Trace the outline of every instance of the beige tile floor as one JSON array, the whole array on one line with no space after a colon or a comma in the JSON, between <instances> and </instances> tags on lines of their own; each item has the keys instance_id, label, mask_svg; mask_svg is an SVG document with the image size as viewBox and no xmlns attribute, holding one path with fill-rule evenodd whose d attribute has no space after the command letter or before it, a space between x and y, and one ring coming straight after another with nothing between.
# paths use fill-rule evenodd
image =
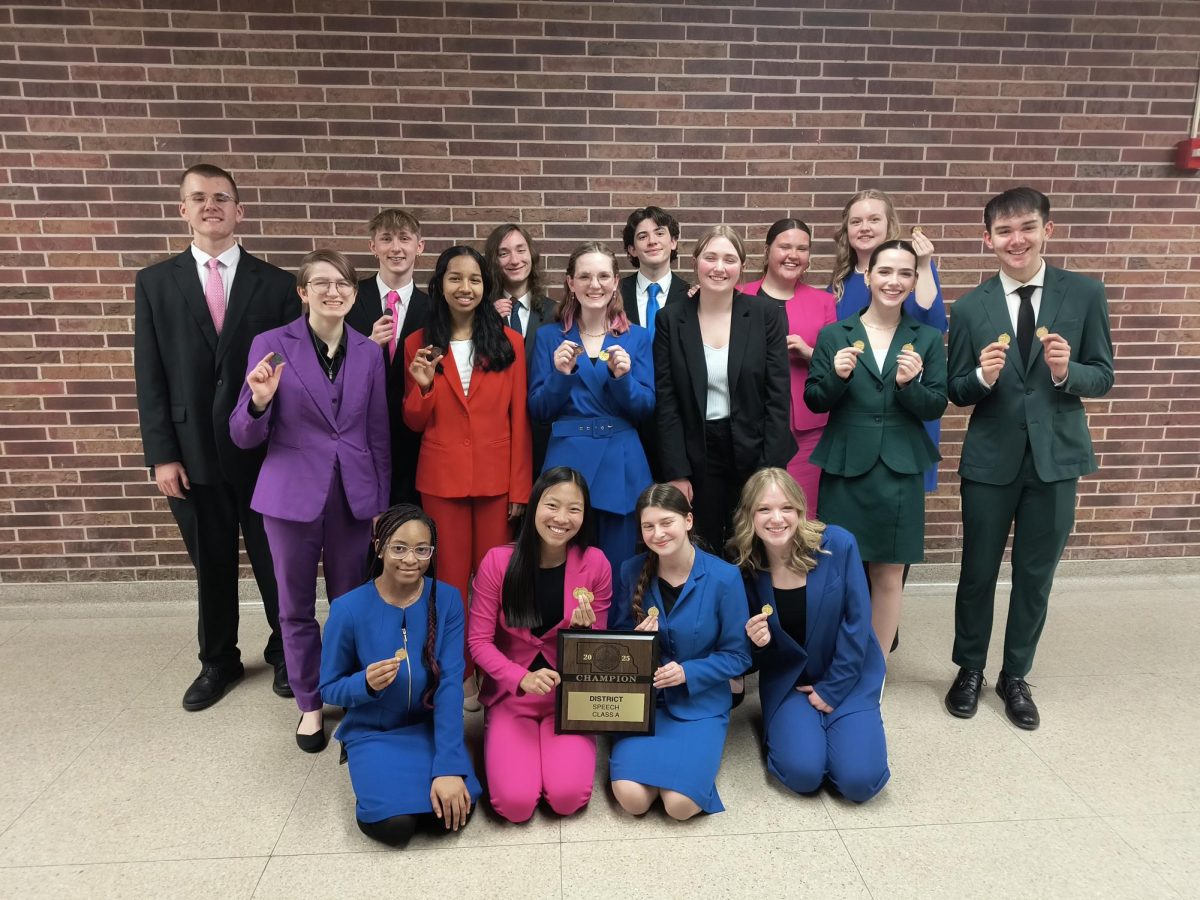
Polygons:
<instances>
[{"instance_id":1,"label":"beige tile floor","mask_svg":"<svg viewBox=\"0 0 1200 900\"><path fill-rule=\"evenodd\" d=\"M178 704L197 668L190 602L127 597L128 588L87 586L54 603L49 592L5 588L0 597L0 682L17 707L0 755L0 894L6 897L371 897L595 897L1146 898L1200 895L1200 575L1150 574L1060 578L1033 680L1045 725L1031 734L1011 727L990 687L974 720L958 721L940 705L951 676L952 585L914 585L907 596L901 647L893 659L884 704L893 777L881 796L861 807L829 795L796 798L767 778L758 748L759 711L753 698L735 713L718 785L728 811L680 825L656 810L638 822L620 815L606 790L603 754L593 801L584 813L564 820L542 812L524 826L507 825L485 810L463 833L440 840L418 837L407 851L382 850L356 831L351 788L334 746L316 758L299 753L292 742L295 706L270 693L270 671L257 658L266 630L254 606L244 607L243 640L249 675L226 699L208 711L189 715ZM468 717L468 740L479 742L480 719Z\"/></svg>"}]
</instances>

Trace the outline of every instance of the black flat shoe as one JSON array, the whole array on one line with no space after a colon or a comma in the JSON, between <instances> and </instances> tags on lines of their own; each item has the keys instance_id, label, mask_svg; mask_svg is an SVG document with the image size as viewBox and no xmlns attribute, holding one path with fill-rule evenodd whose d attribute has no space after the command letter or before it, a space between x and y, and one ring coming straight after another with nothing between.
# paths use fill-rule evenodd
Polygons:
<instances>
[{"instance_id":1,"label":"black flat shoe","mask_svg":"<svg viewBox=\"0 0 1200 900\"><path fill-rule=\"evenodd\" d=\"M949 690L945 698L945 706L950 713L959 718L970 718L976 714L979 695L985 680L982 670L960 668L957 678Z\"/></svg>"},{"instance_id":2,"label":"black flat shoe","mask_svg":"<svg viewBox=\"0 0 1200 900\"><path fill-rule=\"evenodd\" d=\"M1040 715L1031 695L1030 687L1023 677L1006 676L1002 671L996 684L996 693L1004 700L1006 716L1016 727L1026 730L1036 730L1040 723Z\"/></svg>"},{"instance_id":3,"label":"black flat shoe","mask_svg":"<svg viewBox=\"0 0 1200 900\"><path fill-rule=\"evenodd\" d=\"M294 693L290 686L286 663L281 661L274 666L274 672L272 688L273 692L280 697L289 698L294 697Z\"/></svg>"},{"instance_id":4,"label":"black flat shoe","mask_svg":"<svg viewBox=\"0 0 1200 900\"><path fill-rule=\"evenodd\" d=\"M318 732L311 734L304 734L296 733L296 742L298 747L303 751L307 753L318 753L324 750L327 745L328 741L323 722L322 727ZM304 721L302 715L300 722Z\"/></svg>"},{"instance_id":5,"label":"black flat shoe","mask_svg":"<svg viewBox=\"0 0 1200 900\"><path fill-rule=\"evenodd\" d=\"M244 667L238 662L237 668L223 671L215 665L205 665L200 673L185 692L182 703L183 708L188 711L198 711L212 706L222 698L229 688L241 680L244 674Z\"/></svg>"}]
</instances>

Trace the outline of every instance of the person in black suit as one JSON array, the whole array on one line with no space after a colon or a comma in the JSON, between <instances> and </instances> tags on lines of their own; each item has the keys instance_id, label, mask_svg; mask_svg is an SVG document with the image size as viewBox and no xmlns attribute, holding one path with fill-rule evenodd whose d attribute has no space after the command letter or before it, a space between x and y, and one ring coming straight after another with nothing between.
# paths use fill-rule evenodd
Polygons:
<instances>
[{"instance_id":1,"label":"person in black suit","mask_svg":"<svg viewBox=\"0 0 1200 900\"><path fill-rule=\"evenodd\" d=\"M675 304L687 297L691 285L672 272L671 265L678 262L679 221L671 214L655 205L636 209L630 214L622 233L623 244L628 257L636 271L620 280L620 289L626 315L630 323L646 326L653 347L657 312L669 304ZM639 434L655 483L667 480L658 464L659 452L653 419L639 425ZM654 315L648 315L646 310L653 305Z\"/></svg>"},{"instance_id":2,"label":"person in black suit","mask_svg":"<svg viewBox=\"0 0 1200 900\"><path fill-rule=\"evenodd\" d=\"M714 553L723 554L730 532L733 512L745 480L760 467L785 467L797 450L790 426L790 375L785 331L775 302L735 291L745 260L744 246L737 232L722 224L703 233L694 252L699 289L695 296L664 308L658 315L654 344L659 462L664 474L692 503L696 531Z\"/></svg>"},{"instance_id":3,"label":"person in black suit","mask_svg":"<svg viewBox=\"0 0 1200 900\"><path fill-rule=\"evenodd\" d=\"M231 442L228 420L240 392L252 337L295 319L301 312L293 276L241 250L233 234L245 215L233 176L216 166L201 164L190 167L181 178L180 216L189 224L194 239L187 251L138 272L135 291L135 380L145 461L168 502L197 573L199 604L198 641L202 670L184 694L183 707L192 712L213 705L244 673L237 641L239 618L238 597L239 525L272 632L263 655L275 669L273 688L278 695L291 698L279 629L277 587L261 516L249 508L263 455L262 451L242 451Z\"/></svg>"},{"instance_id":4,"label":"person in black suit","mask_svg":"<svg viewBox=\"0 0 1200 900\"><path fill-rule=\"evenodd\" d=\"M408 335L425 327L430 312L430 297L415 284L413 272L424 247L419 220L405 209L383 209L369 222L370 248L379 263L377 274L360 280L356 301L344 322L382 347L385 365L392 453L390 504L409 503L420 505L414 478L421 437L403 425L402 411L405 383L405 368L403 364L403 344Z\"/></svg>"},{"instance_id":5,"label":"person in black suit","mask_svg":"<svg viewBox=\"0 0 1200 900\"><path fill-rule=\"evenodd\" d=\"M532 355L536 332L542 325L557 320L554 302L545 294L540 271L540 255L530 234L520 224L506 223L494 228L486 240L483 255L490 269L494 293L494 305L506 325L524 337L528 373L532 365ZM535 478L543 469L551 431L550 423L531 421L532 441L532 471Z\"/></svg>"}]
</instances>

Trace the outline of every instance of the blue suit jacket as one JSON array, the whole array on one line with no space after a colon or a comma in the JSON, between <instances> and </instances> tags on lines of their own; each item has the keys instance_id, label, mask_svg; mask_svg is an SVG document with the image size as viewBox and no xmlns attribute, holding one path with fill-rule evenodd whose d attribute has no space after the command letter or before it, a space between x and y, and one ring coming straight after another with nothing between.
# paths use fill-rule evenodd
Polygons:
<instances>
[{"instance_id":1,"label":"blue suit jacket","mask_svg":"<svg viewBox=\"0 0 1200 900\"><path fill-rule=\"evenodd\" d=\"M771 641L761 654L759 690L766 729L781 705L798 683L811 684L823 700L835 709L830 719L879 706L885 671L885 660L872 628L870 601L864 570L854 537L842 527L827 525L817 566L807 576L807 639L803 647L780 627L778 614L768 618ZM746 580L750 614L759 614L762 604L774 603L770 572L759 572Z\"/></svg>"},{"instance_id":2,"label":"blue suit jacket","mask_svg":"<svg viewBox=\"0 0 1200 900\"><path fill-rule=\"evenodd\" d=\"M737 568L697 548L693 567L670 613L666 613L656 578L643 597L643 610L655 606L661 610L658 618L662 664L672 661L680 662L686 674L686 684L662 690L660 695L668 712L677 719L694 720L728 713L732 700L728 680L744 673L750 664L750 642L745 632L746 594L740 574ZM624 562L621 571L621 590L610 611L610 629L633 629L631 600L646 554L640 554Z\"/></svg>"},{"instance_id":3,"label":"blue suit jacket","mask_svg":"<svg viewBox=\"0 0 1200 900\"><path fill-rule=\"evenodd\" d=\"M544 326L537 333L531 358L528 400L531 419L554 423L544 468L567 465L581 472L588 484L594 508L623 515L633 511L638 495L653 479L635 426L653 415L655 404L653 356L648 334L642 326L632 326L620 336L606 335L601 347L619 346L631 356L631 370L620 379L613 378L606 363L580 359L572 375L564 375L553 366L553 353L564 339L582 345L577 323L565 334L557 324Z\"/></svg>"}]
</instances>

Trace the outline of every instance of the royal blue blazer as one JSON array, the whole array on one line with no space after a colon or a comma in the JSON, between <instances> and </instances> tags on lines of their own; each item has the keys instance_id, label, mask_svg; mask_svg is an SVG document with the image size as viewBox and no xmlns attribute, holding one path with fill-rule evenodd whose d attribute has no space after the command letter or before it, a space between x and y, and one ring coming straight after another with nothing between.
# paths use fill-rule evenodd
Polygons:
<instances>
[{"instance_id":1,"label":"royal blue blazer","mask_svg":"<svg viewBox=\"0 0 1200 900\"><path fill-rule=\"evenodd\" d=\"M768 618L771 641L758 655L760 667L759 692L766 729L786 697L799 684L810 684L823 700L832 707L831 721L847 714L879 707L886 665L872 626L870 600L864 569L854 537L847 530L835 525L826 525L816 567L809 572L807 582L807 640L802 647L780 626L778 614ZM763 604L775 604L770 572L758 572L745 580L750 614L759 614Z\"/></svg>"},{"instance_id":2,"label":"royal blue blazer","mask_svg":"<svg viewBox=\"0 0 1200 900\"><path fill-rule=\"evenodd\" d=\"M643 596L643 609L659 607L660 666L672 661L680 663L687 678L683 685L660 690L658 694L667 711L678 720L695 720L728 713L733 703L728 681L749 669L751 644L745 632L747 600L741 575L737 568L697 548L692 569L670 614L665 611L656 578ZM640 575L645 557L644 552L628 560L621 566L621 591L610 610L609 628L616 630L633 629L632 594Z\"/></svg>"},{"instance_id":3,"label":"royal blue blazer","mask_svg":"<svg viewBox=\"0 0 1200 900\"><path fill-rule=\"evenodd\" d=\"M655 404L653 354L647 330L634 324L623 335L606 334L601 347L621 346L631 357L631 370L620 378L614 378L605 362L580 359L571 375L564 375L553 366L553 353L564 339L583 345L577 323L567 332L556 323L543 326L537 332L530 362L529 409L532 420L553 423L544 469L565 465L580 471L588 485L594 508L625 516L635 508L638 495L653 480L636 426L653 415Z\"/></svg>"}]
</instances>

